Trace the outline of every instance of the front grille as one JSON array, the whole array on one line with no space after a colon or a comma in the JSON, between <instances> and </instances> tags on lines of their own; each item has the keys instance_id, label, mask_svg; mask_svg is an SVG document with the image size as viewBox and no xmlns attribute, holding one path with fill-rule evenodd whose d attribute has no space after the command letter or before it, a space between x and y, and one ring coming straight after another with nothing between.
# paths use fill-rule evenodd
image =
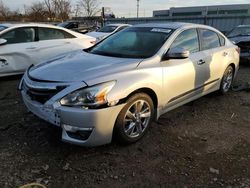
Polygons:
<instances>
[{"instance_id":1,"label":"front grille","mask_svg":"<svg viewBox=\"0 0 250 188\"><path fill-rule=\"evenodd\" d=\"M46 102L59 92L63 90L63 89L67 87L66 86L62 86L58 87L55 89L38 89L29 87L24 81L23 84L23 89L26 93L31 99L32 100L36 101L42 104L46 103Z\"/></svg>"},{"instance_id":2,"label":"front grille","mask_svg":"<svg viewBox=\"0 0 250 188\"><path fill-rule=\"evenodd\" d=\"M237 45L240 47L242 53L243 52L249 52L250 50L250 42L239 42Z\"/></svg>"}]
</instances>

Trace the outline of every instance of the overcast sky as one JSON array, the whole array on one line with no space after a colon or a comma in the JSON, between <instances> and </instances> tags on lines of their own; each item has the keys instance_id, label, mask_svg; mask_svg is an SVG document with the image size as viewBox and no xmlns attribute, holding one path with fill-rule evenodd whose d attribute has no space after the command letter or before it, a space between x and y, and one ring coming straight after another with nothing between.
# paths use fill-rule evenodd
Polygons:
<instances>
[{"instance_id":1,"label":"overcast sky","mask_svg":"<svg viewBox=\"0 0 250 188\"><path fill-rule=\"evenodd\" d=\"M140 0L140 12L139 12L141 17L148 16L152 16L152 11L154 10L158 10L167 9L171 7L190 6L214 5L229 4L243 4L250 3L250 0ZM99 0L100 4L100 7L111 7L112 10L116 16L123 17L121 16L128 17L135 17L136 15L136 4L137 4L136 0ZM38 2L39 0L2 0L4 3L6 5L12 9L18 9L23 10L23 6L26 5L30 5L35 2ZM74 4L79 0L71 0L73 5Z\"/></svg>"}]
</instances>

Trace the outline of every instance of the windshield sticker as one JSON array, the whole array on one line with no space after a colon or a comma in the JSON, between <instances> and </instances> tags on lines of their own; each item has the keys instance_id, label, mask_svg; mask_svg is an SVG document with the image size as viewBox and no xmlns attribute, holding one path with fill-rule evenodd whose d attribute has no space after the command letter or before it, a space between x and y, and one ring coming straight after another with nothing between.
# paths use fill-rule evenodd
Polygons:
<instances>
[{"instance_id":1,"label":"windshield sticker","mask_svg":"<svg viewBox=\"0 0 250 188\"><path fill-rule=\"evenodd\" d=\"M172 31L169 29L155 28L154 28L150 31L153 32L158 32L165 33L169 33Z\"/></svg>"}]
</instances>

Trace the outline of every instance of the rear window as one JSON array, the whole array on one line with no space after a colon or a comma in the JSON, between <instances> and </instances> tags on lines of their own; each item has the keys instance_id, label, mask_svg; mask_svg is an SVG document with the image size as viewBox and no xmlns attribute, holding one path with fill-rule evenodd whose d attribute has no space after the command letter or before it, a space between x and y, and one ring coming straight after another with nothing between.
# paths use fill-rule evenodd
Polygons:
<instances>
[{"instance_id":1,"label":"rear window","mask_svg":"<svg viewBox=\"0 0 250 188\"><path fill-rule=\"evenodd\" d=\"M39 40L53 40L60 39L75 38L74 36L69 33L66 32L62 30L50 28L39 28Z\"/></svg>"},{"instance_id":2,"label":"rear window","mask_svg":"<svg viewBox=\"0 0 250 188\"><path fill-rule=\"evenodd\" d=\"M114 30L118 27L116 26L105 26L103 27L98 30L97 31L97 32L101 32L110 33L114 31L116 31Z\"/></svg>"}]
</instances>

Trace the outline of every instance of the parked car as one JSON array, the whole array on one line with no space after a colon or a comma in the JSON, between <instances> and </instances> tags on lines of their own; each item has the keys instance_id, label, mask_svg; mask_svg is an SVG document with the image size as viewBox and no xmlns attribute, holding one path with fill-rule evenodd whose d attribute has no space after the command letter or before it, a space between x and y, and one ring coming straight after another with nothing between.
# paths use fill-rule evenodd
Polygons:
<instances>
[{"instance_id":1,"label":"parked car","mask_svg":"<svg viewBox=\"0 0 250 188\"><path fill-rule=\"evenodd\" d=\"M84 34L88 33L89 31L93 31L95 29L94 26L90 27L86 25L85 24L78 21L65 21L67 22L63 22L57 25L59 27L61 27L72 30L76 32L78 32Z\"/></svg>"},{"instance_id":2,"label":"parked car","mask_svg":"<svg viewBox=\"0 0 250 188\"><path fill-rule=\"evenodd\" d=\"M111 24L107 25L101 28L96 31L90 32L86 34L90 36L92 37L95 37L97 41L98 42L113 34L122 30L126 28L131 26L132 25L124 24Z\"/></svg>"},{"instance_id":3,"label":"parked car","mask_svg":"<svg viewBox=\"0 0 250 188\"><path fill-rule=\"evenodd\" d=\"M232 30L227 36L233 43L240 47L241 51L240 56L241 62L250 62L250 25L240 25Z\"/></svg>"},{"instance_id":4,"label":"parked car","mask_svg":"<svg viewBox=\"0 0 250 188\"><path fill-rule=\"evenodd\" d=\"M238 47L233 44L219 31L209 26L180 23L168 23L164 24L145 24L130 27L109 37L91 48L59 57L52 61L32 67L26 72L22 79L19 87L21 91L23 100L28 109L39 117L57 126L62 128L62 141L87 146L95 146L110 143L113 137L122 143L133 143L143 137L153 120L158 119L162 114L205 95L218 90L223 94L228 92L239 67L239 54Z\"/></svg>"},{"instance_id":5,"label":"parked car","mask_svg":"<svg viewBox=\"0 0 250 188\"><path fill-rule=\"evenodd\" d=\"M0 24L0 77L10 75L21 74L25 72L30 65L39 63L54 57L60 54L80 49L87 48L95 44L96 39L92 37L84 35L62 28L54 26L42 24Z\"/></svg>"}]
</instances>

